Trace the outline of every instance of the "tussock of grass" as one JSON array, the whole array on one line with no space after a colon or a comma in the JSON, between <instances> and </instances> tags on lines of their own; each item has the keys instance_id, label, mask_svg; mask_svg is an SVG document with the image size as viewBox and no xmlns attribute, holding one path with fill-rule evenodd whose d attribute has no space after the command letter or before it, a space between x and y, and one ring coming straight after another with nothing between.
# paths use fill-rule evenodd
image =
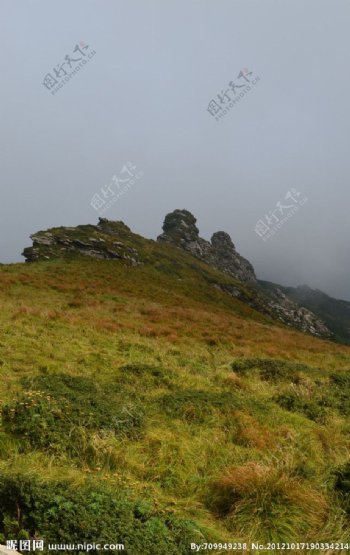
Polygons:
<instances>
[{"instance_id":1,"label":"tussock of grass","mask_svg":"<svg viewBox=\"0 0 350 555\"><path fill-rule=\"evenodd\" d=\"M239 531L242 536L251 538L258 537L262 542L275 541L295 541L296 538L312 532L316 534L321 530L327 519L328 509L326 500L320 493L301 480L289 475L281 469L271 466L265 466L258 463L249 463L241 466L228 469L222 477L213 483L209 504L219 517L224 518L227 525L230 529Z\"/></svg>"}]
</instances>

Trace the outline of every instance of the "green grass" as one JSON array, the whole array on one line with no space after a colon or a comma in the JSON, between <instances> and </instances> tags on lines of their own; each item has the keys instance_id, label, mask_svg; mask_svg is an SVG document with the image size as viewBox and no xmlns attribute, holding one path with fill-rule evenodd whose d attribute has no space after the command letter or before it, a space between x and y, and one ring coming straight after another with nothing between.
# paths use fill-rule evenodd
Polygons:
<instances>
[{"instance_id":1,"label":"green grass","mask_svg":"<svg viewBox=\"0 0 350 555\"><path fill-rule=\"evenodd\" d=\"M55 541L125 541L128 555L190 553L189 543L205 541L344 541L350 537L349 512L349 447L350 349L346 346L320 340L276 324L244 304L209 285L211 269L164 245L156 253L140 239L139 251L149 262L133 269L118 262L84 259L60 260L0 267L0 373L1 426L0 431L0 531L3 541L17 537L43 537Z\"/></svg>"}]
</instances>

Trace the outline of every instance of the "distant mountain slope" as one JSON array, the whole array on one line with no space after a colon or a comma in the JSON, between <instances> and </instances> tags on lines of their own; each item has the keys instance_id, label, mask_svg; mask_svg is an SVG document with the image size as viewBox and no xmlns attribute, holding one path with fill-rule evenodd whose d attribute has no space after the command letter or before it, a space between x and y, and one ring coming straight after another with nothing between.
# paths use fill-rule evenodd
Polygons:
<instances>
[{"instance_id":1,"label":"distant mountain slope","mask_svg":"<svg viewBox=\"0 0 350 555\"><path fill-rule=\"evenodd\" d=\"M333 298L318 289L314 290L306 285L295 287L286 287L269 282L259 280L259 283L265 291L275 291L280 290L291 300L308 309L321 318L325 322L327 326L334 334L334 339L350 345L350 302Z\"/></svg>"}]
</instances>

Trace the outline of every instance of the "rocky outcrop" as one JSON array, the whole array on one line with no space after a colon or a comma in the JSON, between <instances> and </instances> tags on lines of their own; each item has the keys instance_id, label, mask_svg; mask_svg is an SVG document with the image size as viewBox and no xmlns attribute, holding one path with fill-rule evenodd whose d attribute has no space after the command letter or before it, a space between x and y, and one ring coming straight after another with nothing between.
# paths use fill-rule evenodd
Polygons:
<instances>
[{"instance_id":1,"label":"rocky outcrop","mask_svg":"<svg viewBox=\"0 0 350 555\"><path fill-rule=\"evenodd\" d=\"M245 287L244 289L230 284L215 283L214 287L238 299L258 311L282 323L318 337L327 338L331 338L333 334L321 318L312 312L304 307L300 306L284 295L282 291L274 291L272 295L270 292L263 291L260 287Z\"/></svg>"},{"instance_id":2,"label":"rocky outcrop","mask_svg":"<svg viewBox=\"0 0 350 555\"><path fill-rule=\"evenodd\" d=\"M323 320L328 328L332 330L337 340L346 344L350 344L350 301L335 299L323 292L317 289L313 289L306 285L295 287L287 287L264 281L259 280L259 285L263 288L266 293L276 296L277 290L284 295L292 302L298 304L300 308L307 309L312 313L316 314L318 318Z\"/></svg>"},{"instance_id":3,"label":"rocky outcrop","mask_svg":"<svg viewBox=\"0 0 350 555\"><path fill-rule=\"evenodd\" d=\"M54 228L44 231L40 231L30 236L33 242L32 247L25 248L22 254L28 262L74 255L79 254L90 257L100 259L118 259L123 260L135 266L142 263L139 256L138 250L131 244L133 235L129 228L122 222L118 222L110 221L104 218L100 218L97 226L89 225L83 225L75 227L64 227Z\"/></svg>"},{"instance_id":4,"label":"rocky outcrop","mask_svg":"<svg viewBox=\"0 0 350 555\"><path fill-rule=\"evenodd\" d=\"M213 251L213 265L220 270L233 276L242 281L245 281L256 284L257 282L254 269L250 262L243 257L237 252L229 234L223 231L219 231L214 233L211 239L211 243Z\"/></svg>"},{"instance_id":5,"label":"rocky outcrop","mask_svg":"<svg viewBox=\"0 0 350 555\"><path fill-rule=\"evenodd\" d=\"M193 255L221 271L228 274L241 281L256 284L257 282L254 270L252 265L236 251L235 247L230 237L226 232L220 231L213 234L210 242L205 240L199 236L199 231L196 225L196 219L189 211L176 209L165 217L163 228L163 232L156 240L169 243L187 251Z\"/></svg>"},{"instance_id":6,"label":"rocky outcrop","mask_svg":"<svg viewBox=\"0 0 350 555\"><path fill-rule=\"evenodd\" d=\"M280 320L288 325L292 325L305 332L322 337L329 337L332 335L326 324L316 315L305 307L299 305L288 297L279 287L276 287L274 291L267 294L270 298L268 305Z\"/></svg>"}]
</instances>

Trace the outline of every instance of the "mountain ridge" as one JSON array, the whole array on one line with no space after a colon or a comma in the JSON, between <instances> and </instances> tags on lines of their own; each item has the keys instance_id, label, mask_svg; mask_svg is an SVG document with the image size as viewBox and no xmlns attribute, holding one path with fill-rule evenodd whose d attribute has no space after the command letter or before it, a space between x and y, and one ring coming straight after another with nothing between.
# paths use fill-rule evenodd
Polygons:
<instances>
[{"instance_id":1,"label":"mountain ridge","mask_svg":"<svg viewBox=\"0 0 350 555\"><path fill-rule=\"evenodd\" d=\"M214 233L210 242L200 237L195 218L189 211L177 209L166 215L163 226L163 233L154 241L133 233L127 225L120 221L113 221L100 217L97 225L90 224L73 227L59 227L37 232L31 235L33 245L24 249L23 254L28 262L81 255L92 258L117 260L134 267L146 264L158 264L164 255L164 251L158 249L163 245L166 249L172 247L205 264L219 272L216 277L206 276L212 286L224 293L238 299L255 310L285 325L290 326L315 336L332 339L332 332L318 315L291 299L280 289L267 292L260 286L251 263L238 253L229 235L222 231ZM232 281L223 279L218 275L232 278ZM186 263L193 264L189 259Z\"/></svg>"}]
</instances>

